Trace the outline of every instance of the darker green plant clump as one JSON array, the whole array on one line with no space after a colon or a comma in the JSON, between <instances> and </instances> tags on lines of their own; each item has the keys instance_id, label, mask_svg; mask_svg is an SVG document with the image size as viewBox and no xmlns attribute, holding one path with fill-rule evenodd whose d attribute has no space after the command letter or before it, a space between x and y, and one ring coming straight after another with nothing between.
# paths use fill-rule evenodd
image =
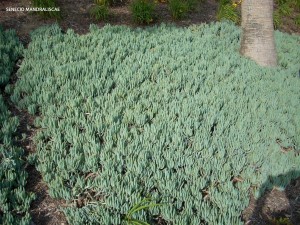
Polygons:
<instances>
[{"instance_id":1,"label":"darker green plant clump","mask_svg":"<svg viewBox=\"0 0 300 225\"><path fill-rule=\"evenodd\" d=\"M189 7L186 1L178 0L169 0L169 8L171 12L173 18L176 19L181 19L187 16L188 10L189 12Z\"/></svg>"},{"instance_id":2,"label":"darker green plant clump","mask_svg":"<svg viewBox=\"0 0 300 225\"><path fill-rule=\"evenodd\" d=\"M228 20L234 22L235 24L239 24L241 19L241 16L239 8L241 6L235 6L233 3L235 2L231 0L218 0L219 4L216 17L218 21L224 20Z\"/></svg>"},{"instance_id":3,"label":"darker green plant clump","mask_svg":"<svg viewBox=\"0 0 300 225\"><path fill-rule=\"evenodd\" d=\"M67 200L68 204L64 212L70 224L118 224L132 220L145 221L150 224L159 217L170 224L188 224L192 225L207 224L243 224L240 218L241 211L249 204L249 190L253 190L256 197L261 193L260 187L270 176L281 178L275 181L279 189L283 189L291 179L300 175L295 172L285 176L278 176L299 168L300 158L296 153L300 148L300 99L298 70L300 66L299 37L275 32L279 61L279 66L275 68L263 68L238 54L240 30L231 23L213 23L181 28L163 25L146 29L106 26L101 29L91 26L88 34L80 36L70 30L64 35L58 26L43 27L32 34L32 41L25 53L25 59L18 73L19 79L16 84L11 99L19 106L38 116L34 124L39 128L34 140L37 149L36 166L49 186L49 195ZM145 206L145 210L134 210L148 195L158 207ZM265 185L266 189L273 187L273 180ZM292 151L282 152L282 147L289 147Z\"/></svg>"},{"instance_id":4,"label":"darker green plant clump","mask_svg":"<svg viewBox=\"0 0 300 225\"><path fill-rule=\"evenodd\" d=\"M0 27L0 70L1 74L0 79L0 85L3 87L8 81L13 70L14 65L16 60L21 54L23 50L23 48L18 39L16 36L15 32L11 30L6 31L5 32L1 26Z\"/></svg>"},{"instance_id":5,"label":"darker green plant clump","mask_svg":"<svg viewBox=\"0 0 300 225\"><path fill-rule=\"evenodd\" d=\"M188 13L194 11L198 3L202 2L202 0L169 0L168 3L169 7L172 17L176 20L182 19L186 17L187 17Z\"/></svg>"},{"instance_id":6,"label":"darker green plant clump","mask_svg":"<svg viewBox=\"0 0 300 225\"><path fill-rule=\"evenodd\" d=\"M275 0L275 2L277 6L276 10L274 12L274 24L275 28L280 28L278 27L282 26L284 18L288 17L293 19L295 23L299 28L300 26L300 0Z\"/></svg>"},{"instance_id":7,"label":"darker green plant clump","mask_svg":"<svg viewBox=\"0 0 300 225\"><path fill-rule=\"evenodd\" d=\"M130 7L132 14L132 15L134 22L141 24L149 24L154 21L155 17L154 13L155 5L154 1L152 0L135 0L131 3Z\"/></svg>"},{"instance_id":8,"label":"darker green plant clump","mask_svg":"<svg viewBox=\"0 0 300 225\"><path fill-rule=\"evenodd\" d=\"M91 16L95 19L98 20L102 20L104 21L108 19L109 15L109 10L107 5L103 4L104 5L97 5L92 8L90 12Z\"/></svg>"},{"instance_id":9,"label":"darker green plant clump","mask_svg":"<svg viewBox=\"0 0 300 225\"><path fill-rule=\"evenodd\" d=\"M273 14L273 18L274 28L277 29L283 25L283 20L284 18L288 18L292 19L297 26L300 26L300 0L275 0L275 5L276 7ZM241 2L239 1L227 0L218 0L219 4L217 12L217 16L216 16L218 21L224 20L228 20L232 21L237 24L240 24L241 20L241 9L240 11ZM235 3L237 2L238 4Z\"/></svg>"},{"instance_id":10,"label":"darker green plant clump","mask_svg":"<svg viewBox=\"0 0 300 225\"><path fill-rule=\"evenodd\" d=\"M61 15L60 11L53 10L48 10L53 9L58 7L56 0L31 0L32 2L33 7L43 8L48 9L46 11L42 10L37 12L35 12L43 17L48 18L52 18L61 19Z\"/></svg>"},{"instance_id":11,"label":"darker green plant clump","mask_svg":"<svg viewBox=\"0 0 300 225\"><path fill-rule=\"evenodd\" d=\"M19 123L17 118L11 116L4 102L2 95L0 93L0 224L9 225L26 224L30 224L30 216L28 212L30 204L34 195L26 193L25 188L27 174L24 168L24 162L22 159L24 153L22 149L15 146L14 143L14 134ZM15 33L11 30L5 31L0 27L0 83L2 87L7 84L15 62L17 58L21 55L23 48L17 38Z\"/></svg>"}]
</instances>

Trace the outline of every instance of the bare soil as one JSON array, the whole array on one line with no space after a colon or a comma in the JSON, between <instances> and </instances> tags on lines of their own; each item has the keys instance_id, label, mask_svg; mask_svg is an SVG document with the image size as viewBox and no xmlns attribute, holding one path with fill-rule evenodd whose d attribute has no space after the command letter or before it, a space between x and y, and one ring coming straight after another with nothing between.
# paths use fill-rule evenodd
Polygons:
<instances>
[{"instance_id":1,"label":"bare soil","mask_svg":"<svg viewBox=\"0 0 300 225\"><path fill-rule=\"evenodd\" d=\"M108 21L104 22L98 22L92 19L89 14L89 10L93 5L93 0L57 0L59 6L62 14L62 19L58 21L54 19L44 19L39 16L29 12L6 12L6 7L31 7L31 0L1 0L0 5L0 24L6 29L10 28L15 29L21 41L26 45L30 42L30 32L43 25L52 24L56 22L61 26L63 30L72 29L79 34L86 34L89 30L89 25L92 23L103 26L107 23L114 25L126 25L132 27L139 26L132 21L128 3L122 6L112 7L110 10L110 17ZM260 199L255 200L252 194L249 206L240 214L246 225L277 225L274 221L275 218L288 218L293 225L300 225L300 178L291 182L284 192L274 189L265 193ZM27 191L34 192L37 197L31 206L30 212L33 219L33 225L67 225L66 219L60 209L66 203L62 200L54 199L49 196L47 184L43 182L42 175L38 172L34 166L28 165L26 169L29 175L28 182L26 187ZM166 4L159 3L156 10L157 14L156 19L150 26L162 23L172 23L178 26L186 26L194 24L207 23L215 21L218 4L215 0L207 0L202 3L185 19L178 21L173 20ZM2 90L10 110L14 116L18 116L20 120L20 125L17 132L20 137L18 143L16 143L26 151L26 155L34 153L35 149L32 139L36 131L33 122L35 118L30 115L26 111L17 109L10 101L8 96L4 94ZM280 30L289 33L294 33L300 35L299 28L295 25L293 17L284 19L284 24ZM16 66L10 83L13 84L17 79L15 74L18 68ZM23 140L20 138L23 132L27 137ZM159 221L158 224L163 224Z\"/></svg>"},{"instance_id":2,"label":"bare soil","mask_svg":"<svg viewBox=\"0 0 300 225\"><path fill-rule=\"evenodd\" d=\"M62 20L50 19L44 19L37 15L30 12L12 12L6 11L6 8L11 7L31 7L31 0L2 0L0 3L0 24L5 28L11 28L16 30L19 37L25 43L29 42L29 33L42 25L57 23L61 26L63 30L72 29L79 34L84 34L88 32L90 24L96 24L101 27L108 23L114 25L126 25L132 27L137 27L138 25L133 22L129 8L129 2L125 3L123 6L111 7L110 10L110 16L108 21L100 22L93 20L90 16L89 11L94 5L93 0L57 0L62 16ZM185 26L189 25L215 21L215 17L217 9L217 4L215 0L207 0L207 1L198 5L193 12L190 13L187 18L179 21L175 21L173 20L166 4L160 3L157 4L156 13L156 19L152 25L163 23L173 23L179 26Z\"/></svg>"},{"instance_id":3,"label":"bare soil","mask_svg":"<svg viewBox=\"0 0 300 225\"><path fill-rule=\"evenodd\" d=\"M300 177L290 183L284 191L280 191L275 188L272 190L265 192L262 197L257 200L251 194L250 202L249 206L243 211L242 216L245 225L300 225ZM290 223L279 223L279 218L285 219Z\"/></svg>"}]
</instances>

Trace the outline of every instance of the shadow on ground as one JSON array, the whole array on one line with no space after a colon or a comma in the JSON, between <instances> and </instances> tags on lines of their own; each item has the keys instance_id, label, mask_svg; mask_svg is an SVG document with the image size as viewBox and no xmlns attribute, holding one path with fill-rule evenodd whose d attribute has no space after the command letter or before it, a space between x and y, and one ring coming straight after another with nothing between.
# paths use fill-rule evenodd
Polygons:
<instances>
[{"instance_id":1,"label":"shadow on ground","mask_svg":"<svg viewBox=\"0 0 300 225\"><path fill-rule=\"evenodd\" d=\"M260 198L256 200L252 194L249 206L243 213L243 218L245 222L245 225L300 225L300 170L294 170L284 174L277 176L269 176L266 182L260 187L259 194ZM284 188L286 188L282 191L279 191Z\"/></svg>"}]
</instances>

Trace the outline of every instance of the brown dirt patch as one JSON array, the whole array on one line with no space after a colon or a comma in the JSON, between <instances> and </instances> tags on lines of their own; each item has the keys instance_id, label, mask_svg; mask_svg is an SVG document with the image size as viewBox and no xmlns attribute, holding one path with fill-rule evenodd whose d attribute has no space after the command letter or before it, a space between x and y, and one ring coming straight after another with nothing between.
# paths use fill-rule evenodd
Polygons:
<instances>
[{"instance_id":1,"label":"brown dirt patch","mask_svg":"<svg viewBox=\"0 0 300 225\"><path fill-rule=\"evenodd\" d=\"M261 198L255 200L254 196L251 193L250 203L248 207L243 211L242 216L243 220L245 221L245 225L277 225L274 220L281 218L284 218L291 222L289 223L295 225L300 225L300 178L294 180L286 187L285 191L280 191L275 188L272 190L266 191ZM289 225L288 223L284 223L280 225Z\"/></svg>"},{"instance_id":2,"label":"brown dirt patch","mask_svg":"<svg viewBox=\"0 0 300 225\"><path fill-rule=\"evenodd\" d=\"M36 170L34 166L28 166L27 171L29 175L27 182L26 191L32 192L36 194L36 198L31 205L30 213L32 217L33 224L38 225L66 225L67 223L66 219L64 215L60 210L60 206L61 207L65 205L65 201L51 198L48 193L48 188L45 182L43 182L41 174Z\"/></svg>"},{"instance_id":3,"label":"brown dirt patch","mask_svg":"<svg viewBox=\"0 0 300 225\"><path fill-rule=\"evenodd\" d=\"M62 16L62 20L58 21L54 19L44 19L30 12L11 12L5 11L7 7L31 7L31 0L2 0L0 3L0 24L5 28L11 28L16 30L19 37L25 43L29 43L29 33L35 29L43 25L52 24L56 22L64 29L62 30L73 29L76 33L83 34L88 32L90 23L96 24L101 27L108 23L114 25L127 25L133 27L138 27L132 20L129 8L129 2L122 6L112 7L110 9L110 18L105 22L98 22L92 19L89 14L90 8L94 5L92 0L57 0L58 6L60 8ZM198 5L193 12L190 13L186 19L175 21L173 20L166 4L160 3L157 5L156 12L157 19L151 25L163 23L172 23L181 26L187 26L193 24L199 24L205 22L210 22L215 21L215 17L217 9L217 2L214 0L207 0L207 1Z\"/></svg>"}]
</instances>

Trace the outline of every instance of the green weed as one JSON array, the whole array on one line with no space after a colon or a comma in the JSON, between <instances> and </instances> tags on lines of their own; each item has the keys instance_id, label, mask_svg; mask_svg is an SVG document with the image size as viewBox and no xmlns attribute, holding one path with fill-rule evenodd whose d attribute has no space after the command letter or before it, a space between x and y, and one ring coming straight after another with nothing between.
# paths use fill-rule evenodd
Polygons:
<instances>
[{"instance_id":1,"label":"green weed","mask_svg":"<svg viewBox=\"0 0 300 225\"><path fill-rule=\"evenodd\" d=\"M278 10L276 10L273 15L273 18L274 28L277 29L282 25L282 19L281 15Z\"/></svg>"},{"instance_id":2,"label":"green weed","mask_svg":"<svg viewBox=\"0 0 300 225\"><path fill-rule=\"evenodd\" d=\"M149 225L148 223L140 220L136 219L133 218L133 214L140 212L140 211L149 209L155 207L164 205L162 204L153 203L152 199L150 198L144 198L142 201L136 204L129 210L124 219L124 224L127 225Z\"/></svg>"},{"instance_id":3,"label":"green weed","mask_svg":"<svg viewBox=\"0 0 300 225\"><path fill-rule=\"evenodd\" d=\"M295 20L295 24L299 27L300 27L300 15L298 15Z\"/></svg>"},{"instance_id":4,"label":"green weed","mask_svg":"<svg viewBox=\"0 0 300 225\"><path fill-rule=\"evenodd\" d=\"M57 7L57 5L56 0L32 0L32 3L34 7L45 8L52 8ZM37 11L39 12L35 12L43 17L48 18L52 18L61 19L61 15L60 11Z\"/></svg>"},{"instance_id":5,"label":"green weed","mask_svg":"<svg viewBox=\"0 0 300 225\"><path fill-rule=\"evenodd\" d=\"M109 16L109 10L107 5L105 4L101 5L97 5L92 8L90 12L90 14L94 19L99 20L107 20L107 19Z\"/></svg>"},{"instance_id":6,"label":"green weed","mask_svg":"<svg viewBox=\"0 0 300 225\"><path fill-rule=\"evenodd\" d=\"M187 1L177 0L169 0L169 8L171 12L173 18L177 20L180 19L185 18L187 15L189 9L189 5L188 5Z\"/></svg>"},{"instance_id":7,"label":"green weed","mask_svg":"<svg viewBox=\"0 0 300 225\"><path fill-rule=\"evenodd\" d=\"M287 3L280 5L278 9L280 14L283 16L290 16L292 12L292 10L291 6Z\"/></svg>"},{"instance_id":8,"label":"green weed","mask_svg":"<svg viewBox=\"0 0 300 225\"><path fill-rule=\"evenodd\" d=\"M232 21L236 24L238 24L240 21L240 16L236 8L230 3L221 4L223 3L221 2L218 9L217 14L217 20L220 21L225 19L228 20Z\"/></svg>"},{"instance_id":9,"label":"green weed","mask_svg":"<svg viewBox=\"0 0 300 225\"><path fill-rule=\"evenodd\" d=\"M130 8L132 13L133 19L136 23L143 24L148 24L154 21L154 13L155 5L154 1L150 0L134 0L131 5Z\"/></svg>"},{"instance_id":10,"label":"green weed","mask_svg":"<svg viewBox=\"0 0 300 225\"><path fill-rule=\"evenodd\" d=\"M188 10L190 11L194 11L198 3L204 2L201 0L184 0L182 1L186 1L188 6Z\"/></svg>"},{"instance_id":11,"label":"green weed","mask_svg":"<svg viewBox=\"0 0 300 225\"><path fill-rule=\"evenodd\" d=\"M272 224L273 225L293 225L289 218L275 218L271 220Z\"/></svg>"}]
</instances>

